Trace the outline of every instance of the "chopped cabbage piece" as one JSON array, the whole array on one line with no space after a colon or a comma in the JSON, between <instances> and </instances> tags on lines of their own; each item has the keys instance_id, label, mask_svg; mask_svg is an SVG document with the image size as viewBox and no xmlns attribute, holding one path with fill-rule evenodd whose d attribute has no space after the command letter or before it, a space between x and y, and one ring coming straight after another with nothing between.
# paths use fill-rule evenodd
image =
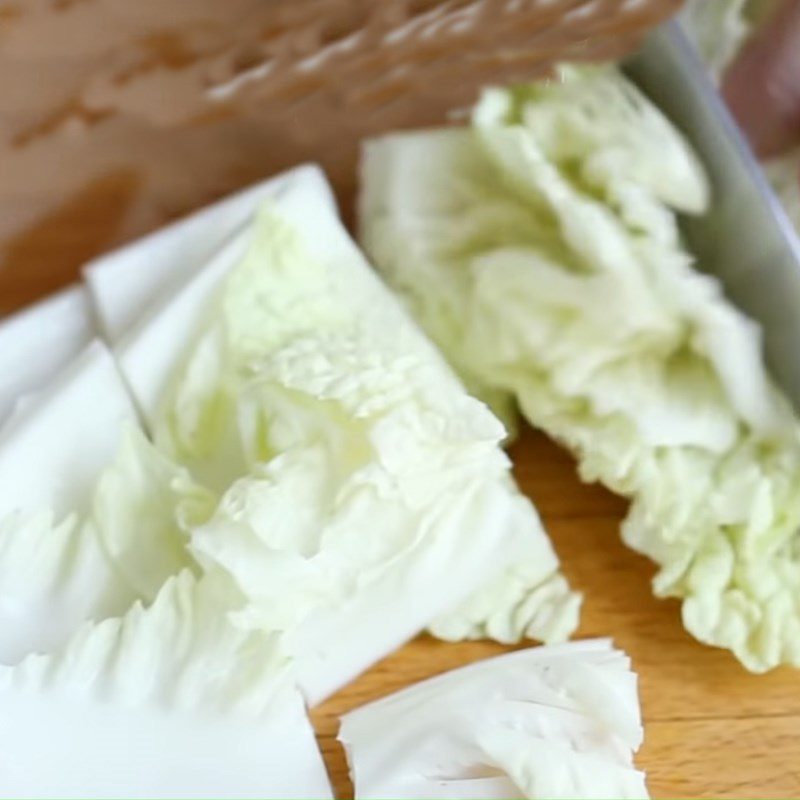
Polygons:
<instances>
[{"instance_id":1,"label":"chopped cabbage piece","mask_svg":"<svg viewBox=\"0 0 800 800\"><path fill-rule=\"evenodd\" d=\"M628 658L604 639L550 647L532 648L486 660L440 675L344 715L339 736L345 747L357 798L647 798L645 778L633 765L632 753L641 745L642 733L635 677Z\"/></svg>"},{"instance_id":2,"label":"chopped cabbage piece","mask_svg":"<svg viewBox=\"0 0 800 800\"><path fill-rule=\"evenodd\" d=\"M190 480L188 474L161 457L138 429L129 396L108 350L94 341L37 402L33 403L4 434L0 453L0 664L13 664L31 652L46 652L63 644L83 622L122 615L136 599L152 600L167 577L184 566L188 527L209 517L214 500Z\"/></svg>"},{"instance_id":3,"label":"chopped cabbage piece","mask_svg":"<svg viewBox=\"0 0 800 800\"><path fill-rule=\"evenodd\" d=\"M363 167L360 238L380 270L407 299L409 308L472 388L506 412L518 405L528 420L571 448L579 458L581 474L635 500L622 534L628 544L657 562L656 594L683 598L683 623L701 641L731 649L748 668L761 672L782 663L800 664L800 450L797 419L764 370L759 328L726 301L716 280L695 270L678 232L676 212L701 213L709 194L703 170L679 133L614 67L562 69L559 81L485 93L470 128L397 134L367 143Z\"/></svg>"},{"instance_id":4,"label":"chopped cabbage piece","mask_svg":"<svg viewBox=\"0 0 800 800\"><path fill-rule=\"evenodd\" d=\"M120 445L112 463L101 475L95 491L89 522L106 555L120 576L135 592L137 597L148 602L153 600L167 579L187 567L196 569L197 565L186 555L190 531L210 518L218 498L192 480L188 472L167 459L153 447L139 428L129 425L123 432Z\"/></svg>"},{"instance_id":5,"label":"chopped cabbage piece","mask_svg":"<svg viewBox=\"0 0 800 800\"><path fill-rule=\"evenodd\" d=\"M0 322L0 431L22 415L23 409L32 402L37 392L46 388L53 378L89 344L94 334L94 321L88 295L84 287L74 286L55 294L23 310Z\"/></svg>"},{"instance_id":6,"label":"chopped cabbage piece","mask_svg":"<svg viewBox=\"0 0 800 800\"><path fill-rule=\"evenodd\" d=\"M256 184L204 208L129 245L95 259L84 268L85 279L95 304L104 335L113 344L123 341L132 332L151 306L158 303L166 289L175 291L188 281L229 241L239 235L251 224L256 211L262 201L279 195L297 174L317 168L312 166L301 166L296 169ZM330 191L327 198L332 208L336 205Z\"/></svg>"},{"instance_id":7,"label":"chopped cabbage piece","mask_svg":"<svg viewBox=\"0 0 800 800\"><path fill-rule=\"evenodd\" d=\"M137 376L131 387L145 420L152 420L159 402L167 390L171 378L197 334L204 316L227 273L245 256L252 232L254 215L261 202L268 198L278 199L298 182L311 181L317 187L319 205L334 210L335 204L332 193L316 166L305 165L266 181L193 215L101 259L86 267L86 276L97 310L124 373Z\"/></svg>"},{"instance_id":8,"label":"chopped cabbage piece","mask_svg":"<svg viewBox=\"0 0 800 800\"><path fill-rule=\"evenodd\" d=\"M122 617L83 626L60 651L30 656L14 667L0 667L0 747L4 755L0 778L0 794L5 797L128 798L238 797L331 798L331 792L314 735L276 637L240 630L226 617L237 592L220 574L197 579L187 570L168 580L148 609L136 604Z\"/></svg>"},{"instance_id":9,"label":"chopped cabbage piece","mask_svg":"<svg viewBox=\"0 0 800 800\"><path fill-rule=\"evenodd\" d=\"M87 519L96 478L111 459L124 423L136 417L109 352L96 341L61 375L51 391L32 404L2 436L0 452L0 663L13 663L30 652L49 649L63 642L83 620L123 613L135 596L109 563Z\"/></svg>"},{"instance_id":10,"label":"chopped cabbage piece","mask_svg":"<svg viewBox=\"0 0 800 800\"><path fill-rule=\"evenodd\" d=\"M446 641L490 639L506 644L513 644L528 639L549 643L564 641L578 627L581 597L571 590L564 576L556 571L557 563L550 547L537 541L538 547L531 547L517 562L491 579L458 607L435 619L429 626L429 631L435 636Z\"/></svg>"},{"instance_id":11,"label":"chopped cabbage piece","mask_svg":"<svg viewBox=\"0 0 800 800\"><path fill-rule=\"evenodd\" d=\"M124 423L135 420L135 413L111 354L102 343L94 340L60 376L50 391L29 406L13 428L7 429L0 438L0 515L50 507L60 516L87 504L100 471L110 460L118 444L120 430Z\"/></svg>"},{"instance_id":12,"label":"chopped cabbage piece","mask_svg":"<svg viewBox=\"0 0 800 800\"><path fill-rule=\"evenodd\" d=\"M186 564L196 559L205 570L221 570L232 575L246 600L234 616L240 626L286 632L287 646L296 659L299 683L312 703L317 703L469 594L523 553L537 553L538 583L557 573L557 562L533 507L512 484L508 460L498 446L505 430L482 404L468 397L449 368L375 277L332 210L328 186L316 169L297 170L272 202L266 203L254 226L233 239L177 293L147 318L118 350L120 366L165 457L188 468L194 479L220 500L208 520L191 528ZM568 635L577 620L556 610L576 605L563 581L543 599L540 618L550 638ZM189 353L181 352L175 342L195 341Z\"/></svg>"}]
</instances>

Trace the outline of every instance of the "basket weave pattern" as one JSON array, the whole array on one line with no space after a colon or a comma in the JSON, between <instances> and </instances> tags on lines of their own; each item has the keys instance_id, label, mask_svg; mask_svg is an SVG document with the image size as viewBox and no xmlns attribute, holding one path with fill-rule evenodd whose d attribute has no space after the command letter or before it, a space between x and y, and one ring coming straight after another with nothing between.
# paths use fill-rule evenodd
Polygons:
<instances>
[{"instance_id":1,"label":"basket weave pattern","mask_svg":"<svg viewBox=\"0 0 800 800\"><path fill-rule=\"evenodd\" d=\"M35 241L61 237L60 264L49 258L53 287L72 276L81 262L95 253L248 183L303 160L321 161L344 199L352 189L358 140L389 129L444 123L452 111L472 103L481 85L539 75L556 61L611 59L631 51L646 30L677 10L681 0L191 0L31 0L6 6L0 1L0 205L0 257L9 268L43 269Z\"/></svg>"}]
</instances>

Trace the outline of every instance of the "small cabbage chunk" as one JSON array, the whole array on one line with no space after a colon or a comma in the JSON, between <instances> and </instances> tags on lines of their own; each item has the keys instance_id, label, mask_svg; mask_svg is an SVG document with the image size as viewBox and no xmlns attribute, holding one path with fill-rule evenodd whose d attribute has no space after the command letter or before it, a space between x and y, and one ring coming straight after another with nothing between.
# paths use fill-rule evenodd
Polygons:
<instances>
[{"instance_id":1,"label":"small cabbage chunk","mask_svg":"<svg viewBox=\"0 0 800 800\"><path fill-rule=\"evenodd\" d=\"M548 587L524 599L524 608L536 605L536 614L518 624L549 640L566 638L577 624L578 600L558 573L558 562L533 507L512 482L509 461L500 446L506 431L484 405L469 396L441 357L373 273L331 209L327 185L314 169L299 170L279 197L266 202L242 237L243 258L223 271L215 258L138 332L145 342L154 330L163 332L187 318L194 342L172 374L171 386L156 406L144 405L158 451L171 463L179 464L216 499L211 514L188 531L185 564L230 575L243 595L242 605L232 615L242 628L283 632L308 701L315 704L459 603L506 567L524 557L534 561L535 581ZM137 398L150 397L151 373L136 359L121 359L121 366ZM177 341L186 337L183 327L173 330Z\"/></svg>"},{"instance_id":2,"label":"small cabbage chunk","mask_svg":"<svg viewBox=\"0 0 800 800\"><path fill-rule=\"evenodd\" d=\"M710 202L705 173L685 141L656 108L616 68L565 68L554 82L486 92L475 110L472 127L392 135L368 143L364 155L360 237L376 264L472 389L506 415L518 407L526 418L575 452L583 479L597 480L634 501L622 533L626 543L657 562L656 594L682 598L684 625L701 641L731 649L747 667L757 672L785 663L800 665L800 445L797 419L765 371L758 328L727 301L715 279L696 270L678 231L677 212L700 214Z\"/></svg>"},{"instance_id":3,"label":"small cabbage chunk","mask_svg":"<svg viewBox=\"0 0 800 800\"><path fill-rule=\"evenodd\" d=\"M604 639L557 646L532 648L486 660L438 676L344 715L339 735L346 751L357 798L396 797L409 798L648 798L644 775L633 766L633 753L641 745L642 733L635 675L631 670L629 659Z\"/></svg>"},{"instance_id":4,"label":"small cabbage chunk","mask_svg":"<svg viewBox=\"0 0 800 800\"><path fill-rule=\"evenodd\" d=\"M96 341L69 365L48 392L21 412L5 430L0 455L0 647L0 664L13 664L32 652L47 652L62 645L83 622L122 615L135 600L151 601L169 576L186 565L187 528L204 520L213 507L213 498L191 480L187 472L159 454L137 426L134 411L110 353Z\"/></svg>"},{"instance_id":5,"label":"small cabbage chunk","mask_svg":"<svg viewBox=\"0 0 800 800\"><path fill-rule=\"evenodd\" d=\"M4 763L0 778L2 796L98 798L119 797L252 797L331 798L331 791L312 729L278 638L261 632L241 631L227 616L238 599L236 588L219 573L198 579L187 569L168 579L147 609L137 602L122 616L84 624L62 647L45 655L31 655L15 666L0 666L0 701L3 707L0 734Z\"/></svg>"}]
</instances>

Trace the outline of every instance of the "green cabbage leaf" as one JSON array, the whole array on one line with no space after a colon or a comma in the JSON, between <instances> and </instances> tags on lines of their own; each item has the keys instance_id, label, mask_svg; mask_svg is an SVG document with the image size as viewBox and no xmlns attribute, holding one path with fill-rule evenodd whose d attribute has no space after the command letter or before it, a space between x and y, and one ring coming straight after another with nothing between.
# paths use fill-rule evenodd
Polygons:
<instances>
[{"instance_id":1,"label":"green cabbage leaf","mask_svg":"<svg viewBox=\"0 0 800 800\"><path fill-rule=\"evenodd\" d=\"M727 301L715 279L697 270L679 235L678 213L701 214L710 200L705 174L689 146L663 115L615 68L563 68L555 81L485 93L468 128L402 133L371 141L365 147L360 215L361 241L385 277L404 297L410 310L471 388L504 416L520 412L577 454L582 476L633 499L622 537L657 563L656 594L683 598L683 624L701 641L731 649L748 668L761 672L782 663L800 664L800 453L797 419L763 367L759 329Z\"/></svg>"}]
</instances>

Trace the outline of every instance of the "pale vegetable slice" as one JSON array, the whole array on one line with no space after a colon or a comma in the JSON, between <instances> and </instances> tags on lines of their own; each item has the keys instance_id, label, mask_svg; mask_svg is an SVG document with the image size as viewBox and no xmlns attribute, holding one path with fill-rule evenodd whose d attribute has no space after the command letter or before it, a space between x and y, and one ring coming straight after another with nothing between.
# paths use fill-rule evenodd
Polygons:
<instances>
[{"instance_id":1,"label":"pale vegetable slice","mask_svg":"<svg viewBox=\"0 0 800 800\"><path fill-rule=\"evenodd\" d=\"M103 467L109 463L119 443L121 430L125 422L135 423L136 415L114 360L107 348L95 339L62 373L48 391L31 404L13 427L5 432L0 440L0 516L49 508L59 517L79 508L87 508L97 479Z\"/></svg>"},{"instance_id":2,"label":"pale vegetable slice","mask_svg":"<svg viewBox=\"0 0 800 800\"><path fill-rule=\"evenodd\" d=\"M0 322L0 430L22 411L22 407L32 402L36 392L45 389L57 373L89 344L94 334L95 326L88 294L82 286L72 286Z\"/></svg>"},{"instance_id":3,"label":"pale vegetable slice","mask_svg":"<svg viewBox=\"0 0 800 800\"><path fill-rule=\"evenodd\" d=\"M261 182L202 209L125 247L90 262L85 269L85 278L96 306L103 333L110 342L117 343L138 324L154 305L158 305L165 292L172 293L193 277L222 247L249 226L260 203L268 198L277 197L296 175L317 170L316 166L306 165ZM333 208L335 201L330 193L327 199Z\"/></svg>"},{"instance_id":4,"label":"pale vegetable slice","mask_svg":"<svg viewBox=\"0 0 800 800\"><path fill-rule=\"evenodd\" d=\"M339 736L346 750L357 798L647 798L644 775L633 766L633 752L640 747L642 733L635 677L628 658L605 639L548 647L533 648L490 659L441 675L344 715Z\"/></svg>"},{"instance_id":5,"label":"pale vegetable slice","mask_svg":"<svg viewBox=\"0 0 800 800\"><path fill-rule=\"evenodd\" d=\"M186 549L190 532L209 518L213 512L217 498L192 480L188 472L163 456L136 426L128 425L121 433L120 444L113 461L101 475L96 488L88 521L108 558L118 574L135 592L137 597L149 602L154 598L167 579L185 567L196 568L194 561L187 557Z\"/></svg>"},{"instance_id":6,"label":"pale vegetable slice","mask_svg":"<svg viewBox=\"0 0 800 800\"><path fill-rule=\"evenodd\" d=\"M519 407L527 419L570 447L579 458L581 474L635 500L622 534L628 544L657 562L656 594L682 598L684 625L701 641L731 649L750 670L762 671L783 663L800 665L800 440L798 420L765 369L759 328L726 300L717 281L696 269L679 236L676 212L698 213L709 200L703 169L680 134L615 68L563 69L560 81L485 93L470 128L397 134L366 145L361 213L362 240L381 272L406 298L412 312L472 388L507 416Z\"/></svg>"},{"instance_id":7,"label":"pale vegetable slice","mask_svg":"<svg viewBox=\"0 0 800 800\"><path fill-rule=\"evenodd\" d=\"M231 624L225 613L237 591L216 575L198 581L187 571L168 580L149 609L136 604L122 617L84 626L58 653L32 657L13 667L0 667L0 750L0 794L5 797L119 798L190 797L331 798L331 791L314 735L277 639L259 632L243 632Z\"/></svg>"},{"instance_id":8,"label":"pale vegetable slice","mask_svg":"<svg viewBox=\"0 0 800 800\"><path fill-rule=\"evenodd\" d=\"M232 575L247 599L236 618L242 626L285 631L302 689L312 704L320 701L419 630L537 542L547 572L557 566L533 508L514 488L507 459L497 447L505 432L484 406L468 397L447 366L373 274L332 210L328 186L317 171L299 170L241 240L250 246L241 264L225 248L120 348L120 365L166 458L188 467L193 477L221 498L211 519L190 531L191 553L207 569L221 569ZM159 351L157 374L173 378L168 393L147 362L128 354ZM174 344L198 336L191 352L177 353Z\"/></svg>"},{"instance_id":9,"label":"pale vegetable slice","mask_svg":"<svg viewBox=\"0 0 800 800\"><path fill-rule=\"evenodd\" d=\"M135 597L107 561L91 528L85 524L96 479L115 453L123 424L136 418L112 357L100 343L95 341L55 383L51 390L30 406L16 424L5 432L0 449L0 663L14 663L29 652L58 646L85 619L122 613Z\"/></svg>"},{"instance_id":10,"label":"pale vegetable slice","mask_svg":"<svg viewBox=\"0 0 800 800\"><path fill-rule=\"evenodd\" d=\"M527 638L547 643L564 641L578 628L581 597L570 589L568 582L558 571L558 562L550 546L542 536L543 544L537 541L523 553L517 562L486 582L462 604L434 620L429 626L429 630L434 636L447 641L458 641L488 638L505 644L513 644Z\"/></svg>"},{"instance_id":11,"label":"pale vegetable slice","mask_svg":"<svg viewBox=\"0 0 800 800\"><path fill-rule=\"evenodd\" d=\"M228 273L246 254L251 230L245 229L237 233L175 293L169 294L125 336L114 346L114 353L122 372L127 378L133 395L146 425L150 425L182 359L201 330L201 322L212 312L214 299Z\"/></svg>"},{"instance_id":12,"label":"pale vegetable slice","mask_svg":"<svg viewBox=\"0 0 800 800\"><path fill-rule=\"evenodd\" d=\"M511 395L504 389L496 391L472 370L472 348L452 346L467 340L470 322L470 283L458 268L429 270L426 264L435 257L447 258L448 248L469 250L473 236L477 246L489 246L498 237L521 235L523 241L531 237L526 228L536 218L492 188L492 166L482 155L470 131L451 129L396 135L368 142L362 166L361 226L363 242L379 268L406 301L411 312L446 355L472 394L488 402L510 432L516 429L516 408ZM528 637L550 643L564 639L577 626L579 602L558 573L548 574L536 544L532 542L528 556L524 556L506 572L491 579L461 606L435 620L430 632L448 641L487 636L509 644ZM474 337L504 357L503 327L494 325ZM545 235L542 225L535 229ZM481 203L472 203L477 194Z\"/></svg>"},{"instance_id":13,"label":"pale vegetable slice","mask_svg":"<svg viewBox=\"0 0 800 800\"><path fill-rule=\"evenodd\" d=\"M152 420L174 372L197 335L225 276L244 257L249 244L256 210L265 199L277 200L299 182L313 185L323 206L336 208L332 193L316 165L305 165L289 171L197 213L92 264L86 269L86 279L92 291L95 303L124 374L137 376L130 386L146 422Z\"/></svg>"},{"instance_id":14,"label":"pale vegetable slice","mask_svg":"<svg viewBox=\"0 0 800 800\"><path fill-rule=\"evenodd\" d=\"M82 622L121 615L137 598L152 599L165 579L186 563L184 528L208 516L211 498L191 482L187 475L155 452L138 429L134 410L112 357L103 345L94 341L4 434L0 448L0 663L13 664L29 653L47 651L62 644Z\"/></svg>"}]
</instances>

